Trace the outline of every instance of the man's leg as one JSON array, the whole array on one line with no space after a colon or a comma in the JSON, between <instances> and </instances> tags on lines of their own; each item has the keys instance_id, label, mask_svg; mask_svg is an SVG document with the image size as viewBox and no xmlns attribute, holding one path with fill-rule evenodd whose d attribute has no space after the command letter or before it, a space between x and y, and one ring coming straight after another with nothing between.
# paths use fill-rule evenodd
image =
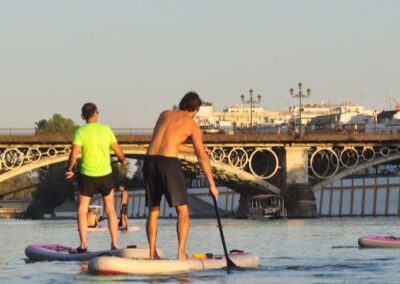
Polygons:
<instances>
[{"instance_id":1,"label":"man's leg","mask_svg":"<svg viewBox=\"0 0 400 284\"><path fill-rule=\"evenodd\" d=\"M121 217L120 216L121 220L121 227L123 228L127 228L127 214L126 216L127 210L127 206L128 205L124 204L120 213Z\"/></svg>"},{"instance_id":2,"label":"man's leg","mask_svg":"<svg viewBox=\"0 0 400 284\"><path fill-rule=\"evenodd\" d=\"M108 224L111 237L111 248L117 247L118 245L118 219L115 211L114 202L114 190L111 190L110 194L107 194L109 195L103 197L103 203L105 207L105 211L108 217Z\"/></svg>"},{"instance_id":3,"label":"man's leg","mask_svg":"<svg viewBox=\"0 0 400 284\"><path fill-rule=\"evenodd\" d=\"M123 217L123 221L124 225L123 226L127 228L128 228L128 218L126 214L124 212Z\"/></svg>"},{"instance_id":4,"label":"man's leg","mask_svg":"<svg viewBox=\"0 0 400 284\"><path fill-rule=\"evenodd\" d=\"M178 244L178 248L177 259L187 259L186 248L186 243L189 230L190 223L189 216L189 210L187 205L181 205L176 207L177 215L178 215L177 226Z\"/></svg>"},{"instance_id":5,"label":"man's leg","mask_svg":"<svg viewBox=\"0 0 400 284\"><path fill-rule=\"evenodd\" d=\"M120 218L118 222L118 228L122 227L122 214L120 211Z\"/></svg>"},{"instance_id":6,"label":"man's leg","mask_svg":"<svg viewBox=\"0 0 400 284\"><path fill-rule=\"evenodd\" d=\"M78 225L80 241L80 248L85 249L87 248L87 226L88 228L87 221L88 207L91 199L90 197L79 194L78 199Z\"/></svg>"},{"instance_id":7,"label":"man's leg","mask_svg":"<svg viewBox=\"0 0 400 284\"><path fill-rule=\"evenodd\" d=\"M158 224L158 219L160 211L160 206L155 206L157 207L151 207L149 208L149 212L146 224L147 239L148 239L150 254L150 259L159 259L156 249L157 230Z\"/></svg>"}]
</instances>

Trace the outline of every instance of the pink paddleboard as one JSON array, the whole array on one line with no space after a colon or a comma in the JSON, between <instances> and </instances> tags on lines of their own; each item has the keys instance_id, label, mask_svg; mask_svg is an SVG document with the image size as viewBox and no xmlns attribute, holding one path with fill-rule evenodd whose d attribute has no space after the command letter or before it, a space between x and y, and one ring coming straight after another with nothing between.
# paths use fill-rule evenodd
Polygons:
<instances>
[{"instance_id":1,"label":"pink paddleboard","mask_svg":"<svg viewBox=\"0 0 400 284\"><path fill-rule=\"evenodd\" d=\"M74 254L68 253L71 247L58 244L33 244L26 247L25 252L26 256L30 259L36 261L52 261L56 260L61 261L83 261L90 260L96 257L103 256L121 256L129 258L149 258L149 249L145 247L129 246L125 248L115 250L111 250L89 251L85 253L78 253ZM158 251L158 255L162 255L162 251Z\"/></svg>"},{"instance_id":2,"label":"pink paddleboard","mask_svg":"<svg viewBox=\"0 0 400 284\"><path fill-rule=\"evenodd\" d=\"M372 235L368 235L360 238L359 237L358 243L360 247L365 248L400 248L400 238L399 238L392 236L384 236Z\"/></svg>"}]
</instances>

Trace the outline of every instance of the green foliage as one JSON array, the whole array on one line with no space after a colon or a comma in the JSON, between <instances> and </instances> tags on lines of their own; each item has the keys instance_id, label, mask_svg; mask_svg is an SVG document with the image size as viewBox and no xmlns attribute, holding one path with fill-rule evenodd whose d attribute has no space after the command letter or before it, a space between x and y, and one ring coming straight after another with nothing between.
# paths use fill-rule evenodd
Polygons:
<instances>
[{"instance_id":1,"label":"green foliage","mask_svg":"<svg viewBox=\"0 0 400 284\"><path fill-rule=\"evenodd\" d=\"M32 195L33 199L32 203L29 206L26 213L27 217L34 219L41 218L43 214L52 213L57 206L58 206L68 198L72 198L74 186L72 181L64 179L64 171L67 163L60 163L41 169L38 175L38 180L39 184L36 191L34 191Z\"/></svg>"},{"instance_id":2,"label":"green foliage","mask_svg":"<svg viewBox=\"0 0 400 284\"><path fill-rule=\"evenodd\" d=\"M120 169L120 163L116 160L112 160L111 164L112 170L112 174L115 186L118 187L119 183L124 180L126 180L126 178L127 172L121 172Z\"/></svg>"},{"instance_id":3,"label":"green foliage","mask_svg":"<svg viewBox=\"0 0 400 284\"><path fill-rule=\"evenodd\" d=\"M144 186L144 182L142 176L142 170L143 160L136 160L135 167L136 165L136 169L132 177L131 182L131 187L136 188L143 188Z\"/></svg>"},{"instance_id":4,"label":"green foliage","mask_svg":"<svg viewBox=\"0 0 400 284\"><path fill-rule=\"evenodd\" d=\"M35 123L37 129L37 133L40 134L72 134L78 126L74 124L73 120L71 119L65 118L63 117L59 114L54 114L52 118L48 120L44 119L41 120Z\"/></svg>"},{"instance_id":5,"label":"green foliage","mask_svg":"<svg viewBox=\"0 0 400 284\"><path fill-rule=\"evenodd\" d=\"M120 165L118 162L114 161L113 163L112 161L113 178L116 188L122 181L126 184L128 188L143 188L144 184L140 171L141 171L140 162L136 162L135 166L137 167L135 172L131 178L126 175L129 171L128 166L129 168L129 164L122 167L122 169L121 170Z\"/></svg>"},{"instance_id":6,"label":"green foliage","mask_svg":"<svg viewBox=\"0 0 400 284\"><path fill-rule=\"evenodd\" d=\"M139 176L138 175L134 175L130 181L130 183L131 187L136 188L140 188L141 190L144 186L144 182L143 179Z\"/></svg>"},{"instance_id":7,"label":"green foliage","mask_svg":"<svg viewBox=\"0 0 400 284\"><path fill-rule=\"evenodd\" d=\"M31 192L36 189L36 186L32 186L32 188L29 188L30 185L34 185L36 182L36 178L29 174L29 173L27 174L23 174L10 179L4 181L0 183L0 193L4 193L4 200L10 199L14 199L29 200L31 197ZM25 189L23 188L27 188L27 190L24 190L18 191L18 189ZM6 194L8 193L12 193L10 194Z\"/></svg>"}]
</instances>

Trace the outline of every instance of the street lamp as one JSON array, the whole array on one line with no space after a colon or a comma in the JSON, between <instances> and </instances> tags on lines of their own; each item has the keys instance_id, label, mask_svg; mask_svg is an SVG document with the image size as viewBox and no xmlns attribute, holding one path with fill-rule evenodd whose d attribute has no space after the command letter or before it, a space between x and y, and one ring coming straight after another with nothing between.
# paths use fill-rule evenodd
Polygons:
<instances>
[{"instance_id":1,"label":"street lamp","mask_svg":"<svg viewBox=\"0 0 400 284\"><path fill-rule=\"evenodd\" d=\"M261 97L260 93L257 97L257 102L253 99L253 89L251 89L250 88L249 93L250 96L248 100L245 100L245 97L242 93L241 97L242 103L249 104L250 106L250 128L252 131L252 112L253 106L255 103L260 103L261 101Z\"/></svg>"},{"instance_id":2,"label":"street lamp","mask_svg":"<svg viewBox=\"0 0 400 284\"><path fill-rule=\"evenodd\" d=\"M302 104L301 100L303 96L303 98L307 98L309 97L311 93L311 89L309 88L305 91L308 93L303 93L302 90L302 84L300 81L298 84L298 89L299 89L298 93L294 94L294 90L292 87L290 90L290 95L293 97L298 97L299 99L299 131L298 133L300 137L301 133L301 129L302 123L301 118Z\"/></svg>"}]
</instances>

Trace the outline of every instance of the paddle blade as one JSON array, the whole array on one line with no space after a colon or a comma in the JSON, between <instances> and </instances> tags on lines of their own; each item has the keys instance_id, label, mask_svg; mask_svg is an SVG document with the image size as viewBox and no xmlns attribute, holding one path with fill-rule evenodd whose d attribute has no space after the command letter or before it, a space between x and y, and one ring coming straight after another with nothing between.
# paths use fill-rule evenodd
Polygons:
<instances>
[{"instance_id":1,"label":"paddle blade","mask_svg":"<svg viewBox=\"0 0 400 284\"><path fill-rule=\"evenodd\" d=\"M230 269L240 269L240 267L238 267L229 257L225 260L227 260L227 268Z\"/></svg>"}]
</instances>

